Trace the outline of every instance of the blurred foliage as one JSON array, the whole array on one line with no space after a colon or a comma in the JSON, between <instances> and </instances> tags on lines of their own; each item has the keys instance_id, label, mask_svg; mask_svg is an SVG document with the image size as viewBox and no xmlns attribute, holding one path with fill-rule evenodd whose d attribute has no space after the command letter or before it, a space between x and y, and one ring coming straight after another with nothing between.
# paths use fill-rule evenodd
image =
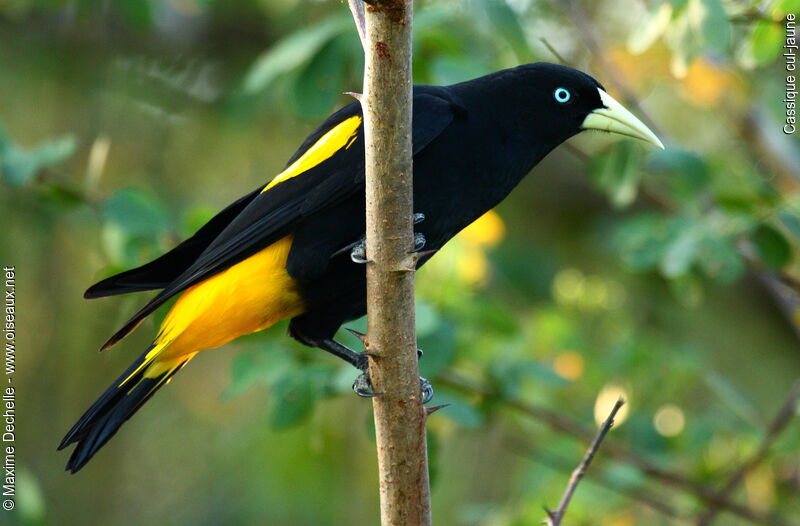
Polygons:
<instances>
[{"instance_id":1,"label":"blurred foliage","mask_svg":"<svg viewBox=\"0 0 800 526\"><path fill-rule=\"evenodd\" d=\"M782 54L785 14L800 11L800 1L640 0L559 3L541 0L418 0L415 9L414 73L417 83L448 84L528 61L561 61L587 71L657 128L668 149L662 152L599 135L580 136L548 157L506 202L460 234L418 274L418 328L422 373L435 383L437 404L450 404L429 420L436 523L508 526L539 523L543 504L555 505L584 445L510 409L507 400L528 401L580 422L600 421L620 393L630 402L608 439L711 489L718 488L755 450L800 368L798 297L787 284L800 278L800 151L796 137L783 135L785 76ZM158 321L149 321L119 350L99 358L90 352L145 300L142 296L83 303L81 291L94 280L150 260L190 234L221 207L273 176L315 123L359 90L364 57L345 3L298 0L124 0L11 0L0 4L0 200L4 213L0 261L18 265L21 300L19 375L22 423L18 524L372 524L378 516L370 406L348 393L356 372L325 355L290 342L282 325L206 354L158 396L77 477L64 476L54 445L75 418L150 339ZM697 514L704 507L690 495L661 485L634 466L605 457L602 452L569 509L570 524L612 525L677 523L625 491L643 492L685 515ZM730 498L754 510L800 520L800 433L795 423ZM483 384L494 394L464 393L446 380L453 375ZM747 524L727 513L717 523Z\"/></svg>"}]
</instances>

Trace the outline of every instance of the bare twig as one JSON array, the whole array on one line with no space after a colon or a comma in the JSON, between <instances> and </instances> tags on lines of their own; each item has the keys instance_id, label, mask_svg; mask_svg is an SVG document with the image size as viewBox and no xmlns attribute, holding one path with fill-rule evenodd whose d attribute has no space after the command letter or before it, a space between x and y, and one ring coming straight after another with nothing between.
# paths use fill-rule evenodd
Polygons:
<instances>
[{"instance_id":1,"label":"bare twig","mask_svg":"<svg viewBox=\"0 0 800 526\"><path fill-rule=\"evenodd\" d=\"M689 522L691 517L672 506L661 496L655 496L645 492L621 486L612 482L602 470L599 474L596 467L587 476L586 481L610 491L624 496L648 507L655 511L673 519ZM520 441L513 444L512 450L542 465L558 471L568 473L572 471L572 466L562 458L551 453L544 454L531 446Z\"/></svg>"},{"instance_id":2,"label":"bare twig","mask_svg":"<svg viewBox=\"0 0 800 526\"><path fill-rule=\"evenodd\" d=\"M418 370L414 307L414 268L409 268L408 254L414 245L412 219L412 83L411 54L412 0L370 0L367 7L350 4L359 27L359 16L363 13L365 61L364 95L361 99L365 136L367 282L368 335L365 344L369 353L369 372L374 390L383 395L373 398L373 403L380 486L381 524L385 526L428 526L431 520L425 425L427 416L423 406Z\"/></svg>"},{"instance_id":3,"label":"bare twig","mask_svg":"<svg viewBox=\"0 0 800 526\"><path fill-rule=\"evenodd\" d=\"M728 498L748 473L752 471L757 465L764 461L771 447L779 436L787 427L794 417L800 400L800 380L794 384L780 409L767 428L766 433L754 454L738 468L718 494L721 498ZM720 510L715 504L711 504L707 510L699 516L696 522L697 526L707 526L715 519Z\"/></svg>"},{"instance_id":4,"label":"bare twig","mask_svg":"<svg viewBox=\"0 0 800 526\"><path fill-rule=\"evenodd\" d=\"M540 40L543 44L554 56L561 64L569 66L573 65L562 55L556 49L546 38L540 38Z\"/></svg>"},{"instance_id":5,"label":"bare twig","mask_svg":"<svg viewBox=\"0 0 800 526\"><path fill-rule=\"evenodd\" d=\"M554 512L546 508L547 516L546 522L550 526L559 526L565 514L570 501L593 459L606 435L613 425L617 413L625 403L623 399L619 398L613 407L609 415L598 431L582 460L572 473L566 489L562 496L558 507Z\"/></svg>"},{"instance_id":6,"label":"bare twig","mask_svg":"<svg viewBox=\"0 0 800 526\"><path fill-rule=\"evenodd\" d=\"M765 514L721 497L714 491L703 485L693 481L681 474L660 468L635 452L609 441L604 444L604 450L617 460L633 466L652 479L685 492L706 503L712 503L725 510L751 522L768 526L800 526L800 523L792 522L774 514ZM552 429L588 442L594 439L594 432L586 427L547 408L516 399L504 398L489 387L475 383L453 373L447 373L438 377L439 384L464 392L484 397L491 397L499 400L508 408L546 424Z\"/></svg>"}]
</instances>

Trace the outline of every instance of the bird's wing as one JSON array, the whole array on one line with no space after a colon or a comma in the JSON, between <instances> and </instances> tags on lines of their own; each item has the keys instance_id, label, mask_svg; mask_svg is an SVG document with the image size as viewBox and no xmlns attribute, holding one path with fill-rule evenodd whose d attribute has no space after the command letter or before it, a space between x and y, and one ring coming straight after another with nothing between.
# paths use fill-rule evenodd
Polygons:
<instances>
[{"instance_id":1,"label":"bird's wing","mask_svg":"<svg viewBox=\"0 0 800 526\"><path fill-rule=\"evenodd\" d=\"M193 263L205 249L252 200L256 198L266 185L262 185L251 193L239 199L221 211L190 237L165 254L144 265L109 277L91 286L84 294L84 298L91 299L127 293L159 289L166 287Z\"/></svg>"},{"instance_id":2,"label":"bird's wing","mask_svg":"<svg viewBox=\"0 0 800 526\"><path fill-rule=\"evenodd\" d=\"M142 266L109 277L91 286L84 294L85 299L91 299L127 293L147 291L165 288L174 281L196 261L202 253L263 190L268 184L264 184L252 192L232 203L211 219L192 236L158 258ZM361 112L357 104L349 104L333 114L313 132L306 139L286 164L286 169L293 164L325 134L346 118Z\"/></svg>"},{"instance_id":3,"label":"bird's wing","mask_svg":"<svg viewBox=\"0 0 800 526\"><path fill-rule=\"evenodd\" d=\"M143 319L176 294L234 265L293 232L307 218L324 209L355 195L364 194L364 141L360 104L353 103L338 111L314 132L290 161L289 166L269 183L240 210L188 267L180 273L103 345L102 349L112 346L132 331ZM415 118L413 138L413 148L415 153L425 147L450 123L453 115L450 102L433 95L423 93L414 97Z\"/></svg>"}]
</instances>

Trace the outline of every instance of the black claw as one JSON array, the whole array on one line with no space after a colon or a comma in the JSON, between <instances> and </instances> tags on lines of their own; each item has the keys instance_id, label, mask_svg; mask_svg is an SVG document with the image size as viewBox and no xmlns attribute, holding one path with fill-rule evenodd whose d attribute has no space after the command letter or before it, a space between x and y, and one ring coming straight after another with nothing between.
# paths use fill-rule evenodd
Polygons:
<instances>
[{"instance_id":1,"label":"black claw","mask_svg":"<svg viewBox=\"0 0 800 526\"><path fill-rule=\"evenodd\" d=\"M417 350L417 354L418 360L422 358L424 354L424 352L423 350L418 348Z\"/></svg>"},{"instance_id":2,"label":"black claw","mask_svg":"<svg viewBox=\"0 0 800 526\"><path fill-rule=\"evenodd\" d=\"M418 224L425 220L425 214L421 213L414 213L413 216L413 224Z\"/></svg>"}]
</instances>

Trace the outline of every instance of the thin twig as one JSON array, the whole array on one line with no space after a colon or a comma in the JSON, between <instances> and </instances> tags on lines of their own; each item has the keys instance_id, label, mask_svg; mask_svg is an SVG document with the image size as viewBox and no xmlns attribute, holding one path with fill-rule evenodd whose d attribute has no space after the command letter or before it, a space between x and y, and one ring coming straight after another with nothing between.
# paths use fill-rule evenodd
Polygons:
<instances>
[{"instance_id":1,"label":"thin twig","mask_svg":"<svg viewBox=\"0 0 800 526\"><path fill-rule=\"evenodd\" d=\"M767 526L800 526L800 523L788 521L777 515L759 512L721 497L713 490L688 478L681 474L663 469L632 451L609 440L603 447L614 458L637 468L645 475L662 483L690 494L703 502L712 503L746 520ZM512 398L504 398L494 390L451 373L446 373L438 377L438 383L463 392L499 400L507 407L546 424L552 429L588 442L593 439L594 433L590 429L547 408Z\"/></svg>"},{"instance_id":2,"label":"thin twig","mask_svg":"<svg viewBox=\"0 0 800 526\"><path fill-rule=\"evenodd\" d=\"M748 473L765 460L771 447L793 419L796 413L797 407L800 402L800 381L797 381L790 390L784 403L767 428L766 433L754 454L742 464L718 493L721 498L728 498ZM720 510L718 506L713 504L697 518L696 526L707 526L715 519Z\"/></svg>"},{"instance_id":3,"label":"thin twig","mask_svg":"<svg viewBox=\"0 0 800 526\"><path fill-rule=\"evenodd\" d=\"M575 469L572 473L566 489L556 510L552 511L545 507L548 516L546 520L549 526L559 526L565 514L570 501L593 459L606 435L610 430L614 423L614 418L625 402L622 398L619 398L613 407L609 415L598 431L595 437L579 465Z\"/></svg>"},{"instance_id":4,"label":"thin twig","mask_svg":"<svg viewBox=\"0 0 800 526\"><path fill-rule=\"evenodd\" d=\"M655 496L642 491L621 486L613 482L602 469L598 472L597 466L586 476L586 481L606 490L626 497L650 508L655 511L673 519L689 522L692 518L666 502L663 496ZM565 473L571 472L572 466L566 462L564 458L550 453L545 454L530 445L520 441L515 441L510 444L511 451L548 468Z\"/></svg>"},{"instance_id":5,"label":"thin twig","mask_svg":"<svg viewBox=\"0 0 800 526\"><path fill-rule=\"evenodd\" d=\"M561 64L569 66L573 65L562 55L556 49L547 39L543 37L539 39L543 44L554 56Z\"/></svg>"}]
</instances>

